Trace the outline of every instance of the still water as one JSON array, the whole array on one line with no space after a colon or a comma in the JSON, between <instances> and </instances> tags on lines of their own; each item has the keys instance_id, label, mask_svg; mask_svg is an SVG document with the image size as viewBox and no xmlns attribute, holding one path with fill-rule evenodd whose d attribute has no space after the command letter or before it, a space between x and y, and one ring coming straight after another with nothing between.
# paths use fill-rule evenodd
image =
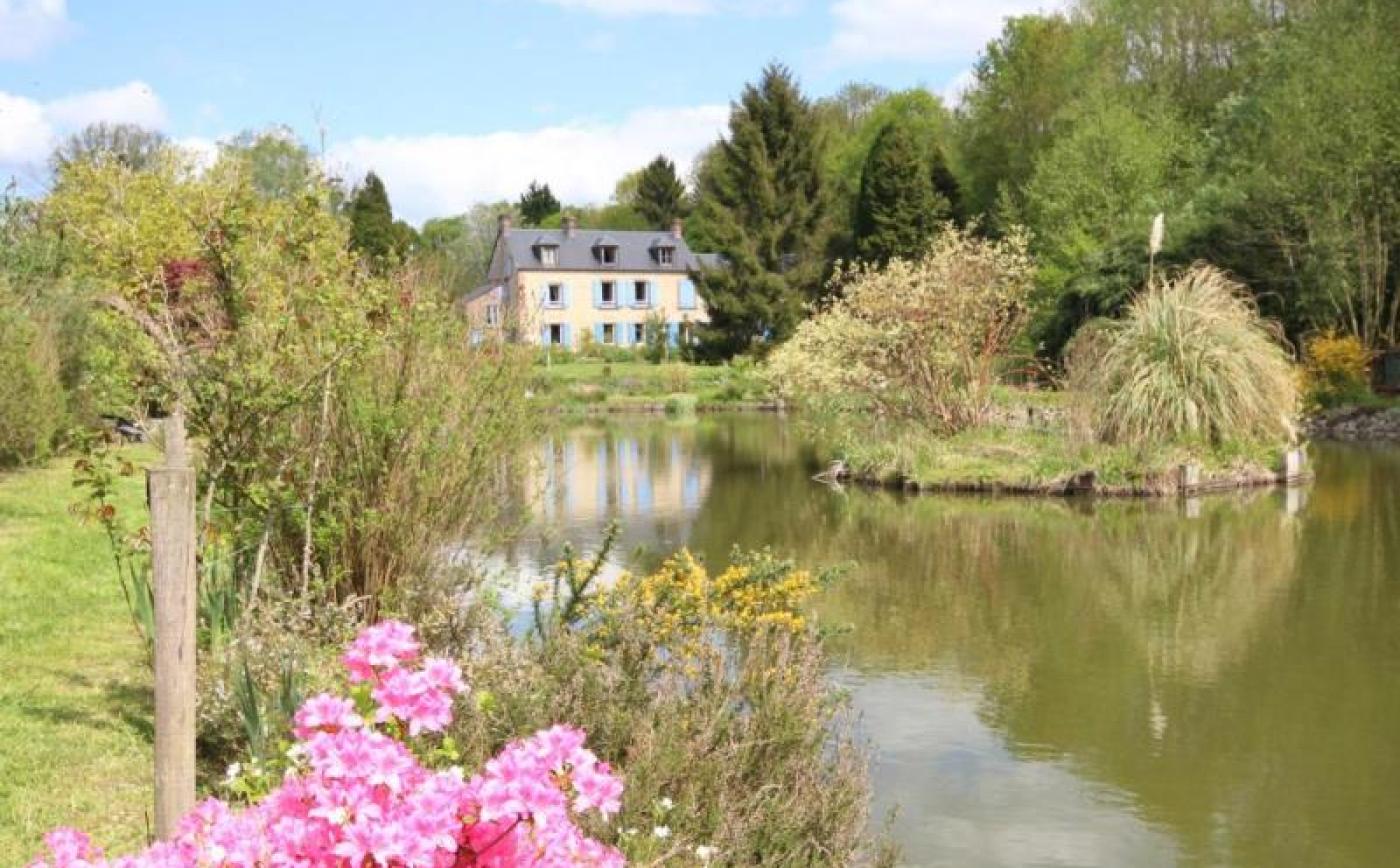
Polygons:
<instances>
[{"instance_id":1,"label":"still water","mask_svg":"<svg viewBox=\"0 0 1400 868\"><path fill-rule=\"evenodd\" d=\"M650 560L684 545L716 564L734 547L768 546L810 565L856 564L817 604L824 623L849 627L833 644L836 678L849 688L873 747L877 816L897 807L893 829L910 866L1124 865L1400 866L1400 449L1315 448L1316 483L1307 489L1210 498L1195 504L906 497L863 490L834 491L811 481L817 458L795 427L778 418L749 416L680 421L628 421L573 428L539 445L545 471L537 529L507 557L512 568L528 573L556 560L563 539L590 547L612 518L622 522L621 560Z\"/></svg>"}]
</instances>

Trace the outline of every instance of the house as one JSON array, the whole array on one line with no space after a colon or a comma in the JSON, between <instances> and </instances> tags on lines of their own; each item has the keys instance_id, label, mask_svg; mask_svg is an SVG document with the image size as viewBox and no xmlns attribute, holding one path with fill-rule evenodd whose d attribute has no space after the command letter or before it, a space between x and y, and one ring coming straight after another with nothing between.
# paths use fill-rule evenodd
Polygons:
<instances>
[{"instance_id":1,"label":"house","mask_svg":"<svg viewBox=\"0 0 1400 868\"><path fill-rule=\"evenodd\" d=\"M488 273L488 284L468 294L464 304L479 336L494 334L531 343L577 350L588 340L599 345L630 347L645 344L647 323L663 324L671 346L690 343L695 325L708 320L692 276L695 271L718 264L718 256L692 253L685 240L680 220L670 230L642 231L579 230L575 219L566 217L562 229L513 228L509 216L502 216Z\"/></svg>"}]
</instances>

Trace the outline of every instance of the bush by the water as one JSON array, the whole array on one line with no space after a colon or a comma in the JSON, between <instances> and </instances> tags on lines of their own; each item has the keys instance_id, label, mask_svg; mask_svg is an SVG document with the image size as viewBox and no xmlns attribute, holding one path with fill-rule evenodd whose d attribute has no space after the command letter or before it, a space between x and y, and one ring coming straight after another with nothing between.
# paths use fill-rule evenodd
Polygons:
<instances>
[{"instance_id":1,"label":"bush by the water","mask_svg":"<svg viewBox=\"0 0 1400 868\"><path fill-rule=\"evenodd\" d=\"M1014 232L1000 240L989 240L953 226L944 227L921 258L910 261L896 259L884 266L858 265L839 272L832 283L837 298L799 326L793 338L772 354L768 370L773 386L788 397L843 414L875 413L886 419L915 422L941 434L951 434L986 422L993 408L993 392L1010 350L1026 326L1033 270L1024 235Z\"/></svg>"},{"instance_id":2,"label":"bush by the water","mask_svg":"<svg viewBox=\"0 0 1400 868\"><path fill-rule=\"evenodd\" d=\"M1362 402L1370 397L1370 369L1372 354L1356 336L1329 330L1308 338L1304 344L1303 365L1303 387L1304 401L1309 408L1324 409L1350 403Z\"/></svg>"},{"instance_id":3,"label":"bush by the water","mask_svg":"<svg viewBox=\"0 0 1400 868\"><path fill-rule=\"evenodd\" d=\"M1262 318L1245 288L1212 266L1196 265L1175 278L1150 286L1132 301L1123 319L1091 323L1076 337L1067 355L1069 388L1087 405L1085 414L1095 436L1106 442L1146 446L1167 443L1284 443L1294 438L1298 401L1297 378L1277 325Z\"/></svg>"}]
</instances>

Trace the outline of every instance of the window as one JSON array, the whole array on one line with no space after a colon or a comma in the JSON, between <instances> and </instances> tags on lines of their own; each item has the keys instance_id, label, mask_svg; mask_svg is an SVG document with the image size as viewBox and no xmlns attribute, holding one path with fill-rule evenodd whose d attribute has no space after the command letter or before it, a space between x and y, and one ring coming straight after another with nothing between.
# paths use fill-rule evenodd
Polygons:
<instances>
[{"instance_id":1,"label":"window","mask_svg":"<svg viewBox=\"0 0 1400 868\"><path fill-rule=\"evenodd\" d=\"M617 290L615 282L611 281L605 281L601 283L601 303L605 306L615 306L617 303Z\"/></svg>"},{"instance_id":2,"label":"window","mask_svg":"<svg viewBox=\"0 0 1400 868\"><path fill-rule=\"evenodd\" d=\"M616 325L608 323L601 326L602 344L608 345L617 344Z\"/></svg>"},{"instance_id":3,"label":"window","mask_svg":"<svg viewBox=\"0 0 1400 868\"><path fill-rule=\"evenodd\" d=\"M643 345L645 342L645 325L641 323L637 323L632 325L633 333L631 342L635 345Z\"/></svg>"},{"instance_id":4,"label":"window","mask_svg":"<svg viewBox=\"0 0 1400 868\"><path fill-rule=\"evenodd\" d=\"M661 247L657 249L658 262L662 265L671 265L674 261L674 248L668 247Z\"/></svg>"},{"instance_id":5,"label":"window","mask_svg":"<svg viewBox=\"0 0 1400 868\"><path fill-rule=\"evenodd\" d=\"M564 332L564 325L560 324L551 324L549 327L549 343L554 346L561 346L565 343Z\"/></svg>"},{"instance_id":6,"label":"window","mask_svg":"<svg viewBox=\"0 0 1400 868\"><path fill-rule=\"evenodd\" d=\"M486 325L492 327L499 326L500 322L500 305L495 303L486 305L485 316Z\"/></svg>"},{"instance_id":7,"label":"window","mask_svg":"<svg viewBox=\"0 0 1400 868\"><path fill-rule=\"evenodd\" d=\"M648 281L634 281L633 288L633 306L646 306L649 300L648 295Z\"/></svg>"},{"instance_id":8,"label":"window","mask_svg":"<svg viewBox=\"0 0 1400 868\"><path fill-rule=\"evenodd\" d=\"M554 307L564 307L564 293L563 284L559 283L550 283L547 288L547 292L546 297L548 305Z\"/></svg>"},{"instance_id":9,"label":"window","mask_svg":"<svg viewBox=\"0 0 1400 868\"><path fill-rule=\"evenodd\" d=\"M613 246L601 246L599 251L601 262L606 265L613 265L617 263L617 248Z\"/></svg>"},{"instance_id":10,"label":"window","mask_svg":"<svg viewBox=\"0 0 1400 868\"><path fill-rule=\"evenodd\" d=\"M539 253L542 264L546 266L553 266L557 265L557 248L552 246L540 246Z\"/></svg>"}]
</instances>

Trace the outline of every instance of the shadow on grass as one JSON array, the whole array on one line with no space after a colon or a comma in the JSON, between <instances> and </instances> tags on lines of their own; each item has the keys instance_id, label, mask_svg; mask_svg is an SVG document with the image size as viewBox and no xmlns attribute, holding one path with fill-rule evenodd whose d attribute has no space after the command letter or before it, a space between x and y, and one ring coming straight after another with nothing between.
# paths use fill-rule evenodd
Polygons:
<instances>
[{"instance_id":1,"label":"shadow on grass","mask_svg":"<svg viewBox=\"0 0 1400 868\"><path fill-rule=\"evenodd\" d=\"M154 698L151 689L114 680L105 680L100 684L81 674L61 673L60 678L73 688L98 694L96 703L84 703L90 707L82 707L73 703L48 704L20 701L15 704L20 715L51 724L80 726L94 730L128 730L150 744L154 739Z\"/></svg>"}]
</instances>

